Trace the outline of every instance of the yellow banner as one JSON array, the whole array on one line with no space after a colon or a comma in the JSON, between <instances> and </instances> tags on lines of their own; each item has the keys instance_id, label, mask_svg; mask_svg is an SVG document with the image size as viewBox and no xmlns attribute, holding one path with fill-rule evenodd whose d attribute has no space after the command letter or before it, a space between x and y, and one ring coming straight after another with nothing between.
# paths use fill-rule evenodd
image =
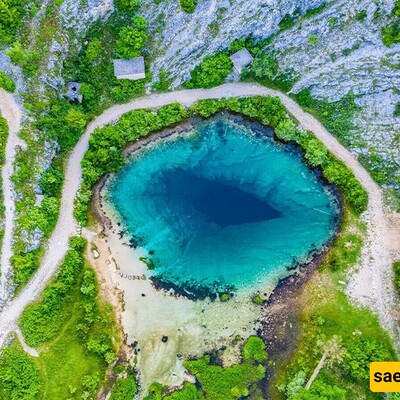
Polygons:
<instances>
[{"instance_id":1,"label":"yellow banner","mask_svg":"<svg viewBox=\"0 0 400 400\"><path fill-rule=\"evenodd\" d=\"M373 392L400 392L400 362L372 362L370 365L370 390Z\"/></svg>"}]
</instances>

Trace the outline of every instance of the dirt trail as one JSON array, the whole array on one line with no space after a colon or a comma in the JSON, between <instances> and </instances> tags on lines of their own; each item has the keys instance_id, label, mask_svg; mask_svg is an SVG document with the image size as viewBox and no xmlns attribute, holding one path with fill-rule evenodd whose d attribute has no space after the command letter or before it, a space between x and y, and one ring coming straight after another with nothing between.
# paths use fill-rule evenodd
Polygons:
<instances>
[{"instance_id":1,"label":"dirt trail","mask_svg":"<svg viewBox=\"0 0 400 400\"><path fill-rule=\"evenodd\" d=\"M65 175L59 219L48 244L46 253L40 268L28 284L17 297L7 304L0 315L0 348L3 344L8 334L15 329L16 324L25 306L37 297L54 274L68 247L68 237L77 233L77 224L73 217L73 205L81 180L82 173L80 162L87 148L91 133L97 128L116 121L122 115L131 110L143 108L156 108L176 101L187 106L201 99L263 95L272 95L280 98L290 114L294 116L304 128L313 132L315 136L321 140L331 152L348 166L369 193L369 205L366 213L368 225L367 240L359 266L359 271L350 277L348 292L350 297L371 308L379 317L384 327L393 332L394 324L393 312L396 306L394 290L391 284L391 263L395 253L400 249L390 241L393 237L392 229L384 211L382 192L365 170L348 150L344 147L312 116L304 111L289 97L279 92L252 83L230 83L206 90L202 89L186 90L153 95L134 100L126 104L111 107L89 124L88 128L70 155Z\"/></svg>"},{"instance_id":2,"label":"dirt trail","mask_svg":"<svg viewBox=\"0 0 400 400\"><path fill-rule=\"evenodd\" d=\"M0 288L0 310L3 303L6 301L11 282L10 271L11 273L10 259L12 252L13 224L15 213L15 206L13 198L13 187L11 181L11 176L13 172L13 167L16 151L15 149L17 145L24 146L23 141L17 136L20 129L21 119L21 112L12 95L0 89L0 114L7 120L9 131L6 147L6 160L1 172L3 186L5 213L4 230L4 234L1 251L1 256L0 263L1 267Z\"/></svg>"}]
</instances>

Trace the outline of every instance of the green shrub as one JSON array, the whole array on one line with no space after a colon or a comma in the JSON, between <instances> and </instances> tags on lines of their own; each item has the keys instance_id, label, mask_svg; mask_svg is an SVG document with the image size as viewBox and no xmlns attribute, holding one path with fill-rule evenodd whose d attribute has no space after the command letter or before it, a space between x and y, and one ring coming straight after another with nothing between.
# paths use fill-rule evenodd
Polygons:
<instances>
[{"instance_id":1,"label":"green shrub","mask_svg":"<svg viewBox=\"0 0 400 400\"><path fill-rule=\"evenodd\" d=\"M299 16L300 14L300 10L298 9L296 9L293 15L287 14L285 15L279 23L279 26L280 30L286 30L292 28L295 24L296 20Z\"/></svg>"},{"instance_id":2,"label":"green shrub","mask_svg":"<svg viewBox=\"0 0 400 400\"><path fill-rule=\"evenodd\" d=\"M367 209L368 203L368 194L356 178L355 178L353 173L345 166L343 162L337 160L329 156L322 168L324 175L328 180L330 182L337 185L341 190L349 205L356 213L358 215L362 214Z\"/></svg>"},{"instance_id":3,"label":"green shrub","mask_svg":"<svg viewBox=\"0 0 400 400\"><path fill-rule=\"evenodd\" d=\"M48 169L41 174L40 179L40 187L44 194L50 196L58 196L61 192L62 185L64 176L61 166L52 164Z\"/></svg>"},{"instance_id":4,"label":"green shrub","mask_svg":"<svg viewBox=\"0 0 400 400\"><path fill-rule=\"evenodd\" d=\"M227 53L223 52L219 52L212 55L206 56L202 62L191 71L191 79L185 83L185 86L189 88L210 88L214 86L217 86L223 83L226 77L232 70L233 65Z\"/></svg>"},{"instance_id":5,"label":"green shrub","mask_svg":"<svg viewBox=\"0 0 400 400\"><path fill-rule=\"evenodd\" d=\"M318 39L319 40L317 35L311 35L308 39L308 43L314 46L315 45L318 43Z\"/></svg>"},{"instance_id":6,"label":"green shrub","mask_svg":"<svg viewBox=\"0 0 400 400\"><path fill-rule=\"evenodd\" d=\"M361 22L362 22L366 19L367 15L367 11L365 10L363 10L359 12L356 15L356 19Z\"/></svg>"},{"instance_id":7,"label":"green shrub","mask_svg":"<svg viewBox=\"0 0 400 400\"><path fill-rule=\"evenodd\" d=\"M317 139L313 138L306 142L303 146L305 150L305 157L309 165L313 167L319 166L323 164L326 160L328 152L325 146Z\"/></svg>"},{"instance_id":8,"label":"green shrub","mask_svg":"<svg viewBox=\"0 0 400 400\"><path fill-rule=\"evenodd\" d=\"M259 294L257 294L252 297L252 302L257 305L261 305L263 304L263 300Z\"/></svg>"},{"instance_id":9,"label":"green shrub","mask_svg":"<svg viewBox=\"0 0 400 400\"><path fill-rule=\"evenodd\" d=\"M3 165L5 161L5 149L7 141L8 133L9 132L8 125L6 119L1 116L1 113L0 115L0 165Z\"/></svg>"},{"instance_id":10,"label":"green shrub","mask_svg":"<svg viewBox=\"0 0 400 400\"><path fill-rule=\"evenodd\" d=\"M337 386L333 386L320 381L316 380L313 384L309 390L304 388L292 396L288 397L288 400L347 400L347 391Z\"/></svg>"},{"instance_id":11,"label":"green shrub","mask_svg":"<svg viewBox=\"0 0 400 400\"><path fill-rule=\"evenodd\" d=\"M362 337L359 337L352 340L350 344L347 346L347 350L343 367L354 379L369 379L369 367L371 362L384 361L390 361L385 358L388 356L382 344L375 340L371 339L366 339Z\"/></svg>"},{"instance_id":12,"label":"green shrub","mask_svg":"<svg viewBox=\"0 0 400 400\"><path fill-rule=\"evenodd\" d=\"M38 250L34 250L29 252L24 253L20 253L14 254L11 258L11 264L13 268L14 276L14 280L17 285L19 285L27 283L35 271L38 269L39 265Z\"/></svg>"},{"instance_id":13,"label":"green shrub","mask_svg":"<svg viewBox=\"0 0 400 400\"><path fill-rule=\"evenodd\" d=\"M161 92L165 92L169 91L170 85L171 85L171 81L168 77L167 73L166 73L165 69L161 69L160 72L158 81L154 82L153 87L156 90Z\"/></svg>"},{"instance_id":14,"label":"green shrub","mask_svg":"<svg viewBox=\"0 0 400 400\"><path fill-rule=\"evenodd\" d=\"M179 0L181 9L185 12L191 14L194 12L196 5L196 0Z\"/></svg>"},{"instance_id":15,"label":"green shrub","mask_svg":"<svg viewBox=\"0 0 400 400\"><path fill-rule=\"evenodd\" d=\"M6 400L37 400L43 383L40 378L39 371L32 359L21 349L11 346L11 347L4 348L0 354L0 398Z\"/></svg>"},{"instance_id":16,"label":"green shrub","mask_svg":"<svg viewBox=\"0 0 400 400\"><path fill-rule=\"evenodd\" d=\"M392 15L397 19L388 26L381 28L381 34L382 40L385 45L389 47L393 44L400 42L400 1L396 0L396 1L392 10Z\"/></svg>"},{"instance_id":17,"label":"green shrub","mask_svg":"<svg viewBox=\"0 0 400 400\"><path fill-rule=\"evenodd\" d=\"M230 300L230 295L227 293L222 293L221 295L220 293L220 298L221 302L225 302Z\"/></svg>"},{"instance_id":18,"label":"green shrub","mask_svg":"<svg viewBox=\"0 0 400 400\"><path fill-rule=\"evenodd\" d=\"M45 112L38 116L35 125L36 128L45 134L47 138L54 140L59 144L61 153L69 150L76 144L84 130L87 121L87 117L84 112L81 106L75 105L71 105L67 100L55 99L50 101L48 108Z\"/></svg>"},{"instance_id":19,"label":"green shrub","mask_svg":"<svg viewBox=\"0 0 400 400\"><path fill-rule=\"evenodd\" d=\"M137 10L138 7L139 9L140 4L140 0L114 0L114 3L117 9L118 9L125 12L131 12Z\"/></svg>"},{"instance_id":20,"label":"green shrub","mask_svg":"<svg viewBox=\"0 0 400 400\"><path fill-rule=\"evenodd\" d=\"M14 64L19 65L22 69L23 73L29 76L29 77L33 77L36 73L39 67L40 53L34 50L28 50L23 48L20 42L15 42L12 48L8 50L7 54L11 59Z\"/></svg>"},{"instance_id":21,"label":"green shrub","mask_svg":"<svg viewBox=\"0 0 400 400\"><path fill-rule=\"evenodd\" d=\"M16 87L16 86L12 79L5 74L5 72L1 71L0 72L0 88L2 88L7 91L12 93L15 91Z\"/></svg>"},{"instance_id":22,"label":"green shrub","mask_svg":"<svg viewBox=\"0 0 400 400\"><path fill-rule=\"evenodd\" d=\"M129 375L125 378L117 378L116 382L111 392L111 396L110 396L109 400L128 400L133 399L137 392L137 386L135 378L133 375Z\"/></svg>"},{"instance_id":23,"label":"green shrub","mask_svg":"<svg viewBox=\"0 0 400 400\"><path fill-rule=\"evenodd\" d=\"M395 109L393 115L395 117L400 117L400 102L398 102L397 104L396 102Z\"/></svg>"},{"instance_id":24,"label":"green shrub","mask_svg":"<svg viewBox=\"0 0 400 400\"><path fill-rule=\"evenodd\" d=\"M392 10L392 14L397 17L400 18L400 0L396 0L394 6L394 8Z\"/></svg>"},{"instance_id":25,"label":"green shrub","mask_svg":"<svg viewBox=\"0 0 400 400\"><path fill-rule=\"evenodd\" d=\"M195 385L191 383L187 382L185 382L182 389L178 391L174 392L170 395L166 396L163 397L164 400L201 400L200 396L199 398L199 393Z\"/></svg>"},{"instance_id":26,"label":"green shrub","mask_svg":"<svg viewBox=\"0 0 400 400\"><path fill-rule=\"evenodd\" d=\"M70 129L75 130L82 131L83 129L86 125L86 117L83 111L79 109L75 108L70 108L64 118L64 120L67 125Z\"/></svg>"},{"instance_id":27,"label":"green shrub","mask_svg":"<svg viewBox=\"0 0 400 400\"><path fill-rule=\"evenodd\" d=\"M261 53L256 56L252 64L251 69L255 76L259 78L264 79L262 78L272 79L274 75L278 72L278 64L275 58L271 55L267 53Z\"/></svg>"},{"instance_id":28,"label":"green shrub","mask_svg":"<svg viewBox=\"0 0 400 400\"><path fill-rule=\"evenodd\" d=\"M243 346L242 353L243 358L244 362L257 363L266 363L267 356L264 342L260 338L255 336L251 336L251 337L247 339Z\"/></svg>"},{"instance_id":29,"label":"green shrub","mask_svg":"<svg viewBox=\"0 0 400 400\"><path fill-rule=\"evenodd\" d=\"M400 23L397 21L386 27L381 27L381 34L382 40L384 45L389 47L393 44L398 43L400 42Z\"/></svg>"},{"instance_id":30,"label":"green shrub","mask_svg":"<svg viewBox=\"0 0 400 400\"><path fill-rule=\"evenodd\" d=\"M25 13L24 6L24 2L21 0L2 0L0 3L0 42L7 44L11 43L16 32L22 23L22 19Z\"/></svg>"}]
</instances>

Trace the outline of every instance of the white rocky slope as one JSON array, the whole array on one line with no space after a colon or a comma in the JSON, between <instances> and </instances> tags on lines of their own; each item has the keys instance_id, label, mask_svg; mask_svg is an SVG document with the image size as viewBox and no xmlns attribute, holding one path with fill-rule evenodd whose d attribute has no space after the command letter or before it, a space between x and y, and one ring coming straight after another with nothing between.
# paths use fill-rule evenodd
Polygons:
<instances>
[{"instance_id":1,"label":"white rocky slope","mask_svg":"<svg viewBox=\"0 0 400 400\"><path fill-rule=\"evenodd\" d=\"M397 132L400 127L400 119L393 116L394 106L400 99L397 88L400 84L400 45L395 45L390 48L383 46L380 34L381 27L388 24L394 0L335 0L326 2L327 6L322 12L298 22L293 28L278 33L267 48L277 56L281 71L290 71L298 80L291 91L296 92L311 86L313 95L332 102L351 92L358 96L356 102L362 109L353 121L358 125L353 135L353 152L377 154L389 166L394 166L400 175L400 141ZM160 70L164 69L170 76L175 87L188 77L191 70L206 55L227 47L234 39L249 36L261 39L279 31L279 23L286 14L291 14L296 9L300 9L302 14L325 3L321 0L199 0L194 15L189 15L181 11L177 0L166 0L157 5L151 0L145 0L140 10L148 20L154 35L154 43L150 50L154 80L158 77ZM210 23L217 23L220 29L215 35L209 27ZM315 35L318 39L317 44L311 44L308 39ZM363 11L367 13L362 21L356 16Z\"/></svg>"}]
</instances>

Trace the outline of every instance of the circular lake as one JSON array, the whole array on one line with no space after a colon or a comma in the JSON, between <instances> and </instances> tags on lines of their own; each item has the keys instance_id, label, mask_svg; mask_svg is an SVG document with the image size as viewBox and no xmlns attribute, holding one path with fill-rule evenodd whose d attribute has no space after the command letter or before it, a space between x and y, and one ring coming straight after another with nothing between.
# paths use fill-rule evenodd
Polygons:
<instances>
[{"instance_id":1,"label":"circular lake","mask_svg":"<svg viewBox=\"0 0 400 400\"><path fill-rule=\"evenodd\" d=\"M337 200L322 180L303 163L300 149L276 142L270 129L220 116L197 124L186 132L137 150L124 168L115 175L107 186L106 197L115 210L132 242L145 250L155 267L154 275L175 285L202 286L216 290L232 286L240 288L265 279L286 276L294 266L309 260L312 253L322 249L332 238L338 221L339 209Z\"/></svg>"}]
</instances>

